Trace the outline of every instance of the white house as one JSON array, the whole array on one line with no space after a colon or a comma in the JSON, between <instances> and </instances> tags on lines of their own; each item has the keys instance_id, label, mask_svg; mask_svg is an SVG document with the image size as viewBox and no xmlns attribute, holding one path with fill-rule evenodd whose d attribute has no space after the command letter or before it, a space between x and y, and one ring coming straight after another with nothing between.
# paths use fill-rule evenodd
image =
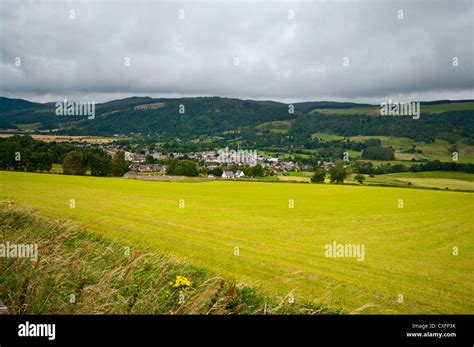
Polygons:
<instances>
[{"instance_id":1,"label":"white house","mask_svg":"<svg viewBox=\"0 0 474 347\"><path fill-rule=\"evenodd\" d=\"M134 156L135 155L131 152L125 151L124 153L124 157L126 161L132 161L132 160Z\"/></svg>"},{"instance_id":2,"label":"white house","mask_svg":"<svg viewBox=\"0 0 474 347\"><path fill-rule=\"evenodd\" d=\"M141 163L145 162L146 158L146 155L129 152L125 151L127 152L124 152L124 157L126 161L130 161L133 163Z\"/></svg>"},{"instance_id":3,"label":"white house","mask_svg":"<svg viewBox=\"0 0 474 347\"><path fill-rule=\"evenodd\" d=\"M245 177L245 176L244 172L243 172L239 170L237 170L235 174L235 178L240 178Z\"/></svg>"},{"instance_id":4,"label":"white house","mask_svg":"<svg viewBox=\"0 0 474 347\"><path fill-rule=\"evenodd\" d=\"M229 179L234 178L234 173L231 171L225 171L224 173L223 171L222 178Z\"/></svg>"}]
</instances>

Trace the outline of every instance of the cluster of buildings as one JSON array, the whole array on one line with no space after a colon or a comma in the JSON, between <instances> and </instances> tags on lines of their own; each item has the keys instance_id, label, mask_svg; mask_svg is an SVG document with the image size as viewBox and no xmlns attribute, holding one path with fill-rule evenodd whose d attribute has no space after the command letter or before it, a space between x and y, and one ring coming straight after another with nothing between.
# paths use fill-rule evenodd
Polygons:
<instances>
[{"instance_id":1,"label":"cluster of buildings","mask_svg":"<svg viewBox=\"0 0 474 347\"><path fill-rule=\"evenodd\" d=\"M243 178L246 177L243 171L238 170L234 173L233 171L224 171L221 177L225 179ZM211 175L208 176L212 176L212 177L209 178L213 178L214 177Z\"/></svg>"},{"instance_id":2,"label":"cluster of buildings","mask_svg":"<svg viewBox=\"0 0 474 347\"><path fill-rule=\"evenodd\" d=\"M145 150L141 150L138 152L132 152L126 151L124 152L125 160L126 160L135 164L145 163L147 156L151 155L155 160L163 160L168 159L171 157L179 158L178 159L184 155L180 153L173 153L174 156L164 154L160 152L151 152L147 149L143 149Z\"/></svg>"},{"instance_id":3,"label":"cluster of buildings","mask_svg":"<svg viewBox=\"0 0 474 347\"><path fill-rule=\"evenodd\" d=\"M167 165L163 164L131 164L129 168L133 171L146 172L153 172L166 173L167 167Z\"/></svg>"},{"instance_id":4,"label":"cluster of buildings","mask_svg":"<svg viewBox=\"0 0 474 347\"><path fill-rule=\"evenodd\" d=\"M130 167L131 170L142 172L166 172L166 164L145 164L147 157L151 156L156 160L165 160L170 158L181 159L187 159L196 161L203 167L210 169L227 165L246 165L253 166L259 164L266 168L276 172L295 171L300 171L299 165L291 161L280 161L280 159L275 157L266 158L254 151L240 150L229 150L209 151L185 153L171 153L165 154L158 151L150 151L145 149L137 152L125 151L125 160L132 163ZM235 172L229 171L225 171L222 178L235 178L246 177L241 170Z\"/></svg>"}]
</instances>

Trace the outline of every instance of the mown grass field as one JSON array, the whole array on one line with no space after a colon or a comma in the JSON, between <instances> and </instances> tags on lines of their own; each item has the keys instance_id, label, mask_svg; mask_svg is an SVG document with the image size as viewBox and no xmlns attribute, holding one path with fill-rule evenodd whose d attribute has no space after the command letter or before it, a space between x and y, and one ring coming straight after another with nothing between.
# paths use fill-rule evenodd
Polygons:
<instances>
[{"instance_id":1,"label":"mown grass field","mask_svg":"<svg viewBox=\"0 0 474 347\"><path fill-rule=\"evenodd\" d=\"M414 187L444 189L474 191L474 174L459 172L433 171L428 172L418 172L416 173L408 172L379 175L372 177L366 176L366 184L381 184L395 186L408 186L409 184Z\"/></svg>"},{"instance_id":2,"label":"mown grass field","mask_svg":"<svg viewBox=\"0 0 474 347\"><path fill-rule=\"evenodd\" d=\"M418 178L426 178L447 179L460 180L474 182L474 174L467 173L463 172L445 171L427 171L423 172L418 172L414 173L412 172L408 172L389 174L378 176L380 177L384 176L385 177L392 177L411 178L409 177Z\"/></svg>"},{"instance_id":3,"label":"mown grass field","mask_svg":"<svg viewBox=\"0 0 474 347\"><path fill-rule=\"evenodd\" d=\"M58 219L71 219L85 229L135 247L144 247L151 251L163 251L184 261L247 285L258 288L267 295L284 297L293 292L297 301L310 300L316 303L340 308L346 313L474 313L474 197L473 193L380 187L215 181L194 183L137 181L118 178L102 178L7 172L0 172L0 199L13 199L13 205L35 209L39 214ZM334 241L340 243L363 244L365 248L364 262L353 258L329 258L325 256L325 245ZM453 255L453 247L459 247L459 255ZM75 199L75 208L70 208L70 199ZM289 199L294 200L294 208L289 208ZM398 208L399 199L403 199L404 207ZM239 247L239 256L234 255L235 247ZM403 303L398 302L399 294L403 295Z\"/></svg>"},{"instance_id":4,"label":"mown grass field","mask_svg":"<svg viewBox=\"0 0 474 347\"><path fill-rule=\"evenodd\" d=\"M383 147L391 147L396 150L406 150L410 149L414 146L423 152L414 154L395 152L395 161L391 161L392 164L403 163L401 164L410 165L411 158L422 159L437 160L447 162L453 161L452 154L452 148L455 147L459 155L458 161L462 163L474 163L474 146L468 144L465 139L457 141L454 145L445 140L437 139L432 143L426 143L418 142L412 139L404 137L386 136L354 136L348 138L352 141L359 142L363 142L369 139L380 139ZM326 133L317 132L312 134L312 138L322 139L326 141L341 140L346 138L342 136ZM349 151L350 158L360 158L363 152ZM374 163L381 161L370 160Z\"/></svg>"},{"instance_id":5,"label":"mown grass field","mask_svg":"<svg viewBox=\"0 0 474 347\"><path fill-rule=\"evenodd\" d=\"M267 296L263 296L254 288L240 286L221 277L160 253L144 253L141 249L135 248L127 252L123 244L80 229L69 221L54 221L17 208L6 208L0 211L0 235L11 243L20 244L37 244L41 256L37 261L21 258L0 258L0 301L11 314L199 314L319 314L340 312L330 307L316 306L310 302L291 302L289 296L276 301Z\"/></svg>"}]
</instances>

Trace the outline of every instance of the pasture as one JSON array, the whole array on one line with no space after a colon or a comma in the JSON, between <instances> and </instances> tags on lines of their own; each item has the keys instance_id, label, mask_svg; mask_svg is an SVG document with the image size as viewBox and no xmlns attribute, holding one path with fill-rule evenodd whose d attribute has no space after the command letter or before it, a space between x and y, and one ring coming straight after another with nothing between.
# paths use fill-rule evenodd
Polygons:
<instances>
[{"instance_id":1,"label":"pasture","mask_svg":"<svg viewBox=\"0 0 474 347\"><path fill-rule=\"evenodd\" d=\"M474 313L474 197L473 193L382 187L225 181L183 182L152 182L122 179L11 172L0 172L0 200L12 200L14 207L31 209L42 215L57 219L69 219L85 230L118 240L131 247L169 254L193 265L259 289L265 294L281 298L293 293L296 301L308 300L340 308L345 313L428 313ZM326 257L325 246L331 243L364 245L365 255L363 261L350 257ZM458 255L453 255L453 247L457 247Z\"/></svg>"}]
</instances>

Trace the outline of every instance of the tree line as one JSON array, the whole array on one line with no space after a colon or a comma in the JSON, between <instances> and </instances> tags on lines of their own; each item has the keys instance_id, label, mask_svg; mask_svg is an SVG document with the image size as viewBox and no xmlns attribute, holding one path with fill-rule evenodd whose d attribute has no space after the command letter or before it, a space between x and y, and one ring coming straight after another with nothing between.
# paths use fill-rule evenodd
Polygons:
<instances>
[{"instance_id":1,"label":"tree line","mask_svg":"<svg viewBox=\"0 0 474 347\"><path fill-rule=\"evenodd\" d=\"M117 151L113 157L112 157L99 149L91 150L87 150L77 149L69 152L65 157L62 164L63 173L73 175L83 175L89 172L93 176L122 176L129 171L129 167L130 163L125 160L124 151Z\"/></svg>"},{"instance_id":2,"label":"tree line","mask_svg":"<svg viewBox=\"0 0 474 347\"><path fill-rule=\"evenodd\" d=\"M22 136L16 135L11 137L0 139L0 169L21 171L38 172L49 172L52 168L53 164L61 164L64 174L83 175L88 173L94 176L121 176L128 171L129 163L125 160L123 151L119 151L112 157L99 148L71 144L67 143L49 142L49 143L33 139L31 136Z\"/></svg>"}]
</instances>

